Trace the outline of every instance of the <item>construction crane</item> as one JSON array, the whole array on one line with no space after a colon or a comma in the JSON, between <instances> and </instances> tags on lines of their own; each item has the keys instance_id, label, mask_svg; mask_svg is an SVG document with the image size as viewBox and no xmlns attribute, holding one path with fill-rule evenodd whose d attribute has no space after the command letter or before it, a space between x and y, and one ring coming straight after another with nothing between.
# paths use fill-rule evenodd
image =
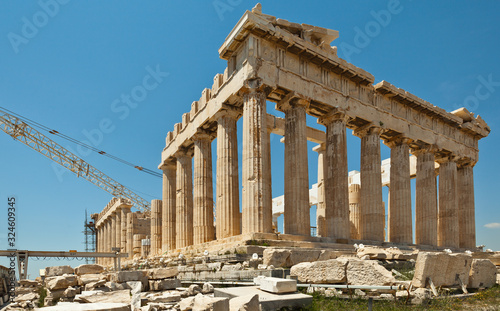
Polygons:
<instances>
[{"instance_id":1,"label":"construction crane","mask_svg":"<svg viewBox=\"0 0 500 311\"><path fill-rule=\"evenodd\" d=\"M150 207L149 202L129 189L94 167L27 124L17 117L0 109L0 128L6 133L12 137L76 174L78 177L82 177L97 186L116 197L129 199L136 208L143 212L150 212Z\"/></svg>"}]
</instances>

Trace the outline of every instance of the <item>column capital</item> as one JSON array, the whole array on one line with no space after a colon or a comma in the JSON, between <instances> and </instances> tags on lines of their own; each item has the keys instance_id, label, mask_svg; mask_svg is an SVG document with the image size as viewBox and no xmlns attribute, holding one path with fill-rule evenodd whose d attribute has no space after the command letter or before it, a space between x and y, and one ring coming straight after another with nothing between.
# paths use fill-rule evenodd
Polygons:
<instances>
[{"instance_id":1,"label":"column capital","mask_svg":"<svg viewBox=\"0 0 500 311\"><path fill-rule=\"evenodd\" d=\"M446 155L440 155L435 157L435 161L439 163L440 164L442 164L450 162L457 162L459 159L460 158L456 155L452 153L450 153Z\"/></svg>"},{"instance_id":2,"label":"column capital","mask_svg":"<svg viewBox=\"0 0 500 311\"><path fill-rule=\"evenodd\" d=\"M176 169L176 163L175 159L170 159L170 161L165 161L161 167L159 168L163 171L170 169Z\"/></svg>"},{"instance_id":3,"label":"column capital","mask_svg":"<svg viewBox=\"0 0 500 311\"><path fill-rule=\"evenodd\" d=\"M211 142L214 134L206 130L199 128L192 138L193 140L198 141L207 140Z\"/></svg>"},{"instance_id":4,"label":"column capital","mask_svg":"<svg viewBox=\"0 0 500 311\"><path fill-rule=\"evenodd\" d=\"M193 152L192 148L186 148L182 147L178 149L177 152L175 152L174 156L178 159L182 157L191 157L193 156Z\"/></svg>"},{"instance_id":5,"label":"column capital","mask_svg":"<svg viewBox=\"0 0 500 311\"><path fill-rule=\"evenodd\" d=\"M228 117L237 120L241 117L242 113L241 109L228 105L222 105L222 108L218 112L214 114L213 118L217 121L219 121L219 119L223 117Z\"/></svg>"},{"instance_id":6,"label":"column capital","mask_svg":"<svg viewBox=\"0 0 500 311\"><path fill-rule=\"evenodd\" d=\"M245 87L251 92L255 92L259 91L259 88L263 85L262 80L263 79L257 78L253 78L251 79L247 79L244 83Z\"/></svg>"},{"instance_id":7,"label":"column capital","mask_svg":"<svg viewBox=\"0 0 500 311\"><path fill-rule=\"evenodd\" d=\"M369 123L357 128L353 131L353 135L354 135L360 138L370 134L375 134L379 136L379 138L384 129L382 127L375 125L371 122Z\"/></svg>"},{"instance_id":8,"label":"column capital","mask_svg":"<svg viewBox=\"0 0 500 311\"><path fill-rule=\"evenodd\" d=\"M388 139L385 139L383 140L384 144L390 148L391 148L405 144L407 145L413 141L412 139L406 137L401 134L397 135Z\"/></svg>"},{"instance_id":9,"label":"column capital","mask_svg":"<svg viewBox=\"0 0 500 311\"><path fill-rule=\"evenodd\" d=\"M439 149L439 148L437 145L433 144L427 144L423 145L418 147L419 148L411 147L411 153L416 156L421 155L419 154L431 153L435 154Z\"/></svg>"},{"instance_id":10,"label":"column capital","mask_svg":"<svg viewBox=\"0 0 500 311\"><path fill-rule=\"evenodd\" d=\"M340 121L346 124L351 118L350 116L346 115L345 111L342 110L338 108L334 108L329 112L318 118L317 123L326 126L335 121Z\"/></svg>"},{"instance_id":11,"label":"column capital","mask_svg":"<svg viewBox=\"0 0 500 311\"><path fill-rule=\"evenodd\" d=\"M276 110L280 111L285 112L291 108L302 107L308 108L310 104L310 99L304 97L300 95L299 95L292 91L283 97L276 105Z\"/></svg>"},{"instance_id":12,"label":"column capital","mask_svg":"<svg viewBox=\"0 0 500 311\"><path fill-rule=\"evenodd\" d=\"M457 161L457 168L472 167L473 167L476 165L477 161L475 161L469 158L463 157L465 158L459 158Z\"/></svg>"}]
</instances>

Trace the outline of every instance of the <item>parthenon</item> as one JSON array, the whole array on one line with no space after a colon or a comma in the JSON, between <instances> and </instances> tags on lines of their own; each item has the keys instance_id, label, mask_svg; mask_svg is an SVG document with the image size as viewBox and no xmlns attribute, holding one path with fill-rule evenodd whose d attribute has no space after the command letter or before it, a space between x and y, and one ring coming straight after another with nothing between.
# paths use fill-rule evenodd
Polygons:
<instances>
[{"instance_id":1,"label":"parthenon","mask_svg":"<svg viewBox=\"0 0 500 311\"><path fill-rule=\"evenodd\" d=\"M159 167L163 172L163 198L152 202L150 215L131 211L132 204L122 199L113 199L96 218L98 251L110 251L112 247L120 248L131 257L140 253L141 245L149 235L150 255L158 255L188 248L203 251L211 245L258 239L298 241L308 241L333 247L360 242L375 245L389 243L419 247L471 250L476 248L474 188L473 169L478 160L478 141L489 134L490 128L480 116L475 116L464 108L448 112L386 81L376 82L372 75L338 57L336 47L330 45L339 36L337 31L309 25L290 22L262 13L259 5L251 11L246 11L219 49L219 56L228 62L224 73L215 75L211 89L204 89L199 100L192 102L190 109L166 136L166 146L162 151ZM284 160L283 233L278 233L273 222L273 203L270 135L284 136ZM310 199L307 141L317 142L318 163L317 202L317 236L311 236ZM348 171L347 128L361 140L360 170L355 181ZM391 148L388 180L383 184L380 142ZM242 173L239 177L237 123L241 118L243 124ZM214 187L211 143L217 139L215 194ZM382 192L383 186L390 186L386 232L386 218ZM324 131L306 126L306 115L312 116L324 127ZM285 114L285 119L267 113L269 103ZM416 180L413 199L410 180L413 176ZM415 203L415 220L412 216L412 199Z\"/></svg>"}]
</instances>

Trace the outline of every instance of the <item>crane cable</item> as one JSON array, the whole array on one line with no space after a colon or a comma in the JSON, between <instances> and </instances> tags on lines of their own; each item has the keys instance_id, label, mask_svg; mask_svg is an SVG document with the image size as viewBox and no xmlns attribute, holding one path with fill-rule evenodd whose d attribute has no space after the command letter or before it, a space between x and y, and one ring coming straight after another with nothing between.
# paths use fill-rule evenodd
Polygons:
<instances>
[{"instance_id":1,"label":"crane cable","mask_svg":"<svg viewBox=\"0 0 500 311\"><path fill-rule=\"evenodd\" d=\"M162 178L162 174L156 171L151 170L134 164L130 162L108 153L71 137L66 135L28 118L14 112L6 108L0 106L0 111L9 114L13 115L24 122L34 127L38 128L51 134L86 148L92 151L117 161L121 163L135 168L142 172L149 174L153 176Z\"/></svg>"}]
</instances>

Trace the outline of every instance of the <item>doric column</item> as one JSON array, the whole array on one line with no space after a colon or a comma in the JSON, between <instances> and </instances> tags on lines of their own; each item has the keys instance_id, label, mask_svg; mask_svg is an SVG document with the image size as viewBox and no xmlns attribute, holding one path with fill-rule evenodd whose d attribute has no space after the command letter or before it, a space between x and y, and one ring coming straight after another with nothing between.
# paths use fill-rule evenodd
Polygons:
<instances>
[{"instance_id":1,"label":"doric column","mask_svg":"<svg viewBox=\"0 0 500 311\"><path fill-rule=\"evenodd\" d=\"M324 162L324 175L325 185L324 189L325 205L325 215L327 232L327 236L336 239L341 239L347 242L350 237L349 206L348 174L346 128L347 116L343 113L335 110L319 119L318 122L326 126L326 150Z\"/></svg>"},{"instance_id":2,"label":"doric column","mask_svg":"<svg viewBox=\"0 0 500 311\"><path fill-rule=\"evenodd\" d=\"M109 218L107 218L104 225L105 227L105 245L104 251L106 252L110 252L110 243L111 245L110 238L110 222Z\"/></svg>"},{"instance_id":3,"label":"doric column","mask_svg":"<svg viewBox=\"0 0 500 311\"><path fill-rule=\"evenodd\" d=\"M436 150L429 147L411 151L417 157L416 180L415 203L415 244L420 245L428 245L437 246L437 188L435 168L435 158L434 153Z\"/></svg>"},{"instance_id":4,"label":"doric column","mask_svg":"<svg viewBox=\"0 0 500 311\"><path fill-rule=\"evenodd\" d=\"M242 166L242 233L261 232L272 232L272 202L270 181L267 175L270 171L270 162L267 158L270 153L269 136L267 127L266 96L263 92L255 89L257 82L255 81L247 82L251 88L249 92L244 95L243 110L243 143Z\"/></svg>"},{"instance_id":5,"label":"doric column","mask_svg":"<svg viewBox=\"0 0 500 311\"><path fill-rule=\"evenodd\" d=\"M163 252L176 249L176 164L168 164L162 168L163 172L162 209L162 248Z\"/></svg>"},{"instance_id":6,"label":"doric column","mask_svg":"<svg viewBox=\"0 0 500 311\"><path fill-rule=\"evenodd\" d=\"M152 255L157 255L161 253L162 237L161 233L162 231L162 200L151 200L151 223L150 227L151 231L150 236L151 246L149 254Z\"/></svg>"},{"instance_id":7,"label":"doric column","mask_svg":"<svg viewBox=\"0 0 500 311\"><path fill-rule=\"evenodd\" d=\"M130 212L130 207L126 206L121 208L121 243L120 248L121 246L121 252L127 253L127 243L129 243L127 237L127 216Z\"/></svg>"},{"instance_id":8,"label":"doric column","mask_svg":"<svg viewBox=\"0 0 500 311\"><path fill-rule=\"evenodd\" d=\"M318 165L317 198L318 202L316 212L317 236L322 237L326 237L327 233L325 219L326 214L325 209L324 186L325 188L324 179L324 162L326 150L324 142L323 144L317 146L312 149L318 153Z\"/></svg>"},{"instance_id":9,"label":"doric column","mask_svg":"<svg viewBox=\"0 0 500 311\"><path fill-rule=\"evenodd\" d=\"M217 198L216 203L216 238L221 239L240 234L239 190L237 127L236 122L239 114L231 109L220 113L217 117L218 126L217 129L217 143L216 194Z\"/></svg>"},{"instance_id":10,"label":"doric column","mask_svg":"<svg viewBox=\"0 0 500 311\"><path fill-rule=\"evenodd\" d=\"M264 201L268 201L270 205L270 209L268 211L270 214L271 227L270 232L275 232L273 227L274 225L274 221L272 213L272 181L271 158L271 135L272 129L268 127L267 132L267 138L266 142L267 146L266 151L267 149L267 155L264 156L266 162L267 160L267 168L269 169L263 172L264 176L265 183L269 185L268 190L264 192L267 197ZM277 231L277 227L276 225L276 229Z\"/></svg>"},{"instance_id":11,"label":"doric column","mask_svg":"<svg viewBox=\"0 0 500 311\"><path fill-rule=\"evenodd\" d=\"M101 227L97 227L96 225L96 252L100 252L101 244L102 246L101 238L102 236L101 231ZM98 257L96 257L96 264L100 264L100 258ZM96 222L97 224L97 221Z\"/></svg>"},{"instance_id":12,"label":"doric column","mask_svg":"<svg viewBox=\"0 0 500 311\"><path fill-rule=\"evenodd\" d=\"M137 217L137 213L128 213L127 216L127 253L129 254L129 258L133 258L134 253L133 252L133 244L134 228Z\"/></svg>"},{"instance_id":13,"label":"doric column","mask_svg":"<svg viewBox=\"0 0 500 311\"><path fill-rule=\"evenodd\" d=\"M110 241L111 241L110 250L116 246L116 212L113 212L110 217L111 229L110 236L111 234Z\"/></svg>"},{"instance_id":14,"label":"doric column","mask_svg":"<svg viewBox=\"0 0 500 311\"><path fill-rule=\"evenodd\" d=\"M440 164L439 173L439 198L438 221L438 246L444 247L457 248L459 247L459 232L458 209L457 202L458 204L457 179L457 164L453 156L448 157L444 157L438 160Z\"/></svg>"},{"instance_id":15,"label":"doric column","mask_svg":"<svg viewBox=\"0 0 500 311\"><path fill-rule=\"evenodd\" d=\"M110 238L109 231L109 223L110 225L109 219L105 219L103 224L104 230L104 245L103 252L110 252L109 245L110 245L109 236ZM103 258L103 261L107 266L108 262L108 258Z\"/></svg>"},{"instance_id":16,"label":"doric column","mask_svg":"<svg viewBox=\"0 0 500 311\"><path fill-rule=\"evenodd\" d=\"M119 209L116 210L115 219L115 245L114 247L122 249L121 248L121 236L122 232L121 227L121 210Z\"/></svg>"},{"instance_id":17,"label":"doric column","mask_svg":"<svg viewBox=\"0 0 500 311\"><path fill-rule=\"evenodd\" d=\"M476 164L469 162L467 163L461 163L457 171L458 191L458 207L459 229L459 244L460 248L465 248L470 249L475 248L476 244L475 227L475 214L474 191L473 166Z\"/></svg>"},{"instance_id":18,"label":"doric column","mask_svg":"<svg viewBox=\"0 0 500 311\"><path fill-rule=\"evenodd\" d=\"M212 160L211 137L206 133L199 133L195 136L194 147L194 186L193 229L194 232L193 241L194 245L214 240L214 233L213 196L212 169Z\"/></svg>"},{"instance_id":19,"label":"doric column","mask_svg":"<svg viewBox=\"0 0 500 311\"><path fill-rule=\"evenodd\" d=\"M359 240L360 236L359 232L361 224L360 219L361 219L359 205L360 207L360 194L361 188L359 184L351 184L349 187L349 209L350 231L351 239Z\"/></svg>"},{"instance_id":20,"label":"doric column","mask_svg":"<svg viewBox=\"0 0 500 311\"><path fill-rule=\"evenodd\" d=\"M361 163L360 168L361 190L360 213L361 218L360 235L360 240L384 241L385 213L382 202L381 158L380 151L380 140L381 128L374 126L368 126L355 130L354 134L361 138Z\"/></svg>"},{"instance_id":21,"label":"doric column","mask_svg":"<svg viewBox=\"0 0 500 311\"><path fill-rule=\"evenodd\" d=\"M181 150L176 153L177 162L176 187L177 191L176 206L176 248L182 248L193 244L193 195L192 188L193 190L192 177L192 154L186 150Z\"/></svg>"},{"instance_id":22,"label":"doric column","mask_svg":"<svg viewBox=\"0 0 500 311\"><path fill-rule=\"evenodd\" d=\"M310 218L309 191L307 146L306 123L306 108L308 101L301 99L294 99L280 104L276 107L285 113L285 159L284 163L285 169L284 175L285 179L284 184L284 232L287 234L310 236Z\"/></svg>"},{"instance_id":23,"label":"doric column","mask_svg":"<svg viewBox=\"0 0 500 311\"><path fill-rule=\"evenodd\" d=\"M412 232L413 234L412 223L411 196L411 189L410 168L408 139L398 137L384 143L391 148L390 167L390 184L388 218L388 242L403 243L411 244L413 241Z\"/></svg>"}]
</instances>

